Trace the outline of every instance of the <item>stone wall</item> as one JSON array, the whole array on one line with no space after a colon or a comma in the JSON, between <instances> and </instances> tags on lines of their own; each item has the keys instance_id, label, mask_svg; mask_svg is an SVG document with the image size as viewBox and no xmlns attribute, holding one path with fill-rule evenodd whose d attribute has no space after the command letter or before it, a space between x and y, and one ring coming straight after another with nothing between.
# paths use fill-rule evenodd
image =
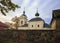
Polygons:
<instances>
[{"instance_id":1,"label":"stone wall","mask_svg":"<svg viewBox=\"0 0 60 43\"><path fill-rule=\"evenodd\" d=\"M55 31L51 30L0 30L0 43L55 43L55 42L56 38L55 40L56 36Z\"/></svg>"}]
</instances>

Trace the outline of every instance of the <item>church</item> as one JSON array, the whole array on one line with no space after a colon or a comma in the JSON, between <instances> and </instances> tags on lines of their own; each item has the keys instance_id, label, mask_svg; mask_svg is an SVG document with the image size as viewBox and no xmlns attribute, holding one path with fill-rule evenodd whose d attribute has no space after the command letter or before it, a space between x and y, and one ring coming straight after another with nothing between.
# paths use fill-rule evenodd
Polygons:
<instances>
[{"instance_id":1,"label":"church","mask_svg":"<svg viewBox=\"0 0 60 43\"><path fill-rule=\"evenodd\" d=\"M18 20L19 20L17 24L18 24L18 30L54 30L50 27L51 26L46 23L45 22L42 18L39 17L40 13L39 15L38 10L35 14L35 18L32 18L32 19L28 21L27 18L26 13L25 15L25 11L23 11L23 13L19 18L18 16Z\"/></svg>"}]
</instances>

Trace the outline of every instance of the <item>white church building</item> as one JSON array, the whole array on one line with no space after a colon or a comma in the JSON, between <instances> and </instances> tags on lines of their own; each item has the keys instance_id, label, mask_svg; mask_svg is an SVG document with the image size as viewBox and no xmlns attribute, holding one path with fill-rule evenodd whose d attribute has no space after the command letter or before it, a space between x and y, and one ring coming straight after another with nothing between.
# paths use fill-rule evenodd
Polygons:
<instances>
[{"instance_id":1,"label":"white church building","mask_svg":"<svg viewBox=\"0 0 60 43\"><path fill-rule=\"evenodd\" d=\"M39 17L39 15L38 10L35 15L36 17L31 19L31 20L28 21L27 18L26 14L25 16L25 11L23 11L23 14L19 17L17 18L19 19L18 24L18 30L52 30L52 28L46 23L45 22L42 18Z\"/></svg>"}]
</instances>

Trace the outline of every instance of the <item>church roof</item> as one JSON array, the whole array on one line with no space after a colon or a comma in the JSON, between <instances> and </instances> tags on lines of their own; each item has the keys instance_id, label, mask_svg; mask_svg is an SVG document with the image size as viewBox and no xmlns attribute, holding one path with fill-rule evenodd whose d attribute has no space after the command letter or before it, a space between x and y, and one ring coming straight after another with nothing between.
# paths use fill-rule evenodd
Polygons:
<instances>
[{"instance_id":1,"label":"church roof","mask_svg":"<svg viewBox=\"0 0 60 43\"><path fill-rule=\"evenodd\" d=\"M29 22L32 21L45 21L43 19L39 17L39 14L37 9L36 15L35 13L36 18L31 18L33 19L29 20Z\"/></svg>"},{"instance_id":2,"label":"church roof","mask_svg":"<svg viewBox=\"0 0 60 43\"><path fill-rule=\"evenodd\" d=\"M46 27L50 28L50 25L46 23L45 22L44 27Z\"/></svg>"},{"instance_id":3,"label":"church roof","mask_svg":"<svg viewBox=\"0 0 60 43\"><path fill-rule=\"evenodd\" d=\"M3 28L8 28L9 26L2 22L0 22L0 30L5 29Z\"/></svg>"},{"instance_id":4,"label":"church roof","mask_svg":"<svg viewBox=\"0 0 60 43\"><path fill-rule=\"evenodd\" d=\"M27 16L24 14L22 14L22 16Z\"/></svg>"},{"instance_id":5,"label":"church roof","mask_svg":"<svg viewBox=\"0 0 60 43\"><path fill-rule=\"evenodd\" d=\"M30 21L29 19L29 23L31 21L43 21L43 19L38 17L39 18L32 18Z\"/></svg>"}]
</instances>

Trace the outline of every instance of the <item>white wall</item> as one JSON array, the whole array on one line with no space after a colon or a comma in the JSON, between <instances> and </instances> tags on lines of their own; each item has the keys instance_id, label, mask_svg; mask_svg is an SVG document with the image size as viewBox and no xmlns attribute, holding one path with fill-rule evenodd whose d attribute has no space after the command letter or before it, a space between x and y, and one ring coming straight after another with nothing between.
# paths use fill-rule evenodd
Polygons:
<instances>
[{"instance_id":1,"label":"white wall","mask_svg":"<svg viewBox=\"0 0 60 43\"><path fill-rule=\"evenodd\" d=\"M19 23L18 21L19 26L21 26L27 23L27 19L25 18L19 18ZM21 24L21 21L23 21L23 24Z\"/></svg>"},{"instance_id":2,"label":"white wall","mask_svg":"<svg viewBox=\"0 0 60 43\"><path fill-rule=\"evenodd\" d=\"M33 21L35 22L31 22L27 23L30 25L28 25L29 29L42 29L44 25L44 22L42 21ZM33 24L33 28L32 26ZM39 24L39 28L38 26Z\"/></svg>"},{"instance_id":3,"label":"white wall","mask_svg":"<svg viewBox=\"0 0 60 43\"><path fill-rule=\"evenodd\" d=\"M18 30L26 30L30 28L27 27L18 27Z\"/></svg>"},{"instance_id":4,"label":"white wall","mask_svg":"<svg viewBox=\"0 0 60 43\"><path fill-rule=\"evenodd\" d=\"M37 28L33 29L31 28L29 29L29 27L18 27L18 30L55 30L56 29L48 28L43 28L35 29Z\"/></svg>"}]
</instances>

